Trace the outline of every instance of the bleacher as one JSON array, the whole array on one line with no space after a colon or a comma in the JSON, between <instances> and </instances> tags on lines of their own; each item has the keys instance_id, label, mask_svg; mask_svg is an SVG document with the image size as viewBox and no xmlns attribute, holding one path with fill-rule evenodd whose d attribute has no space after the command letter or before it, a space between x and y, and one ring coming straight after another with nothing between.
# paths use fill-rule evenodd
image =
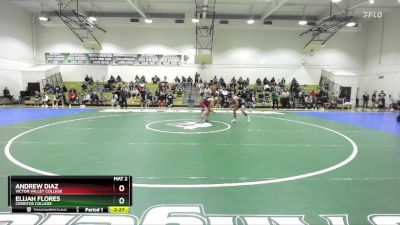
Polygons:
<instances>
[{"instance_id":1,"label":"bleacher","mask_svg":"<svg viewBox=\"0 0 400 225\"><path fill-rule=\"evenodd\" d=\"M174 99L173 106L192 107L196 107L204 96L200 95L200 88L194 85L187 83L182 95L174 94ZM43 86L48 83L54 87L57 85L61 87L65 86L67 90L76 90L78 98L82 96L82 86L83 82L79 81L71 82L64 82L62 79L61 74L57 73L43 80ZM108 83L100 82L94 82L87 85L87 91L91 92L95 90L98 95L102 89L106 91L104 92L106 100L99 105L106 106L111 106L111 102L112 96L115 91L116 85L113 90L105 90L105 86ZM256 84L250 84L246 87L250 90L256 90L256 96L255 107L260 108L268 108L272 107L272 99L271 93L267 94L266 102L261 101L260 95L263 88L257 87ZM314 90L318 93L320 89L319 85L300 85L300 87L306 95L307 94ZM140 96L134 96L127 99L128 106L133 107L137 107L141 105ZM152 83L146 83L146 88L154 95L159 85ZM34 97L29 97L31 98L24 101L25 105L34 105ZM50 100L48 105L52 107L54 96L53 94L47 93ZM98 102L90 101L85 103L85 105L92 106L96 106ZM121 86L126 88L130 85L128 82L124 82ZM286 84L284 89L289 89L291 84ZM216 88L216 84L212 84L209 88ZM64 94L68 101L68 91ZM73 103L72 106L76 106L80 103ZM157 107L157 103L149 106ZM303 106L295 104L298 108ZM168 84L170 87L172 84Z\"/></svg>"},{"instance_id":2,"label":"bleacher","mask_svg":"<svg viewBox=\"0 0 400 225\"><path fill-rule=\"evenodd\" d=\"M68 90L73 89L77 90L77 95L80 96L82 88L81 89L82 82L62 82L58 84L61 88L64 84ZM128 98L128 106L140 106L140 98L138 95L136 98L132 99ZM179 96L176 94L174 94L174 106L183 106L183 96ZM107 91L105 92L106 98L105 106L110 106L111 104L111 99L113 91ZM147 83L146 86L153 94L155 92L158 86L157 84ZM96 82L95 84L87 86L89 90L94 89L96 84L101 86L105 84L105 83L100 82ZM34 100L32 96L29 100L25 100L24 104L29 105L34 105ZM55 99L53 94L48 94L48 96L51 100ZM128 83L124 83L124 86L128 87ZM92 104L90 104L92 103L86 104L90 106L96 104ZM74 105L79 105L77 104L71 104Z\"/></svg>"}]
</instances>

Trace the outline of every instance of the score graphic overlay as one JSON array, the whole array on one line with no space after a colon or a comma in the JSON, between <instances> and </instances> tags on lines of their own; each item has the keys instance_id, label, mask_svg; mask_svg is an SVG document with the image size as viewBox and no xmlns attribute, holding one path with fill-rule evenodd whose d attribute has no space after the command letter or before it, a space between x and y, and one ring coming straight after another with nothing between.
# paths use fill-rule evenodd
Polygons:
<instances>
[{"instance_id":1,"label":"score graphic overlay","mask_svg":"<svg viewBox=\"0 0 400 225\"><path fill-rule=\"evenodd\" d=\"M12 208L12 212L33 213L93 213L129 213L129 208L132 204L132 190L131 186L132 176L9 176L8 181L9 190L8 203Z\"/></svg>"}]
</instances>

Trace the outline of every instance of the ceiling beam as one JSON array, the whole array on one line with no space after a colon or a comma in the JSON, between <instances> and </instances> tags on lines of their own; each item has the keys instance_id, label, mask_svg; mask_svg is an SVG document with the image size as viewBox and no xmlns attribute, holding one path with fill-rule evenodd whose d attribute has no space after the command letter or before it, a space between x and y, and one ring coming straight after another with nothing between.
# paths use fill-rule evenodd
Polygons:
<instances>
[{"instance_id":1,"label":"ceiling beam","mask_svg":"<svg viewBox=\"0 0 400 225\"><path fill-rule=\"evenodd\" d=\"M342 10L343 9L340 9L336 11L335 12L333 8L332 11L332 15L330 15L330 9L327 10L322 13L319 17L319 21L325 20L331 18L329 17L334 16L345 13L362 5L369 2L368 0L361 0L356 3Z\"/></svg>"},{"instance_id":2,"label":"ceiling beam","mask_svg":"<svg viewBox=\"0 0 400 225\"><path fill-rule=\"evenodd\" d=\"M138 13L145 19L147 19L147 17L145 13L143 11L138 4L138 1L137 0L131 1L133 0L126 0L129 5Z\"/></svg>"},{"instance_id":3,"label":"ceiling beam","mask_svg":"<svg viewBox=\"0 0 400 225\"><path fill-rule=\"evenodd\" d=\"M276 0L275 3L274 7L271 9L265 12L261 19L264 20L266 19L281 7L287 2L289 1L287 0Z\"/></svg>"}]
</instances>

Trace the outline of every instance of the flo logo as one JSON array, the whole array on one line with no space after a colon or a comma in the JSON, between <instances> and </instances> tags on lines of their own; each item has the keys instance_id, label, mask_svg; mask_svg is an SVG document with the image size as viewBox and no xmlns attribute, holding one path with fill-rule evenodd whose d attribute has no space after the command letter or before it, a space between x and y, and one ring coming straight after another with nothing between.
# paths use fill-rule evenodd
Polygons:
<instances>
[{"instance_id":1,"label":"flo logo","mask_svg":"<svg viewBox=\"0 0 400 225\"><path fill-rule=\"evenodd\" d=\"M363 12L363 18L368 18L366 19L375 18L382 18L383 16L383 12L377 12L369 11L365 11L367 12Z\"/></svg>"},{"instance_id":2,"label":"flo logo","mask_svg":"<svg viewBox=\"0 0 400 225\"><path fill-rule=\"evenodd\" d=\"M205 128L210 127L213 125L210 123L205 123L189 121L185 121L181 122L173 123L168 123L165 125L170 126L181 128L183 128L185 130L194 130L200 128Z\"/></svg>"}]
</instances>

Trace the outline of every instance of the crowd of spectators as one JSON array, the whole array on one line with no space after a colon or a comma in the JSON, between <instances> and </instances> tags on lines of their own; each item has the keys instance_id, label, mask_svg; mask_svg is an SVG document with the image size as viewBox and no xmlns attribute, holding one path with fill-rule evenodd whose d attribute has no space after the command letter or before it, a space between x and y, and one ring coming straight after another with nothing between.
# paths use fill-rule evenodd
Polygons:
<instances>
[{"instance_id":1,"label":"crowd of spectators","mask_svg":"<svg viewBox=\"0 0 400 225\"><path fill-rule=\"evenodd\" d=\"M246 100L246 107L255 108L257 103L261 103L263 105L271 104L273 109L285 108L304 107L308 108L325 107L333 108L335 104L330 104L328 100L329 99L328 92L324 90L319 91L318 93L314 90L306 94L295 78L291 81L290 85L286 85L285 78L276 80L273 76L270 81L266 76L262 81L261 78L257 78L255 86L250 87L250 83L249 78L244 79L240 76L237 80L234 76L228 85L222 77L218 79L215 75L214 78L209 81L203 81L200 78L197 85L200 89L200 95L205 98L209 97L216 93L220 95L221 103L221 107L229 107L229 101L231 93L233 93Z\"/></svg>"},{"instance_id":2,"label":"crowd of spectators","mask_svg":"<svg viewBox=\"0 0 400 225\"><path fill-rule=\"evenodd\" d=\"M80 93L74 88L67 89L66 85L60 86L56 85L55 87L50 84L46 84L44 88L45 94L35 93L34 98L35 107L41 105L44 107L51 105L54 107L76 104L84 105L88 104L105 105L107 101L106 92L111 92L110 102L112 107L128 108L128 102L139 98L141 107L144 108L151 106L166 107L173 107L175 95L179 97L183 95L185 89L189 86L198 88L200 98L205 98L217 95L221 98L220 107L229 108L231 95L233 93L246 100L245 106L251 108L255 108L257 104L264 106L271 105L272 109L302 108L311 109L325 108L328 109L334 109L341 105L349 108L352 107L349 94L345 92L342 98L329 95L325 88L318 90L304 91L295 78L287 84L285 78L279 79L265 77L256 79L255 85L250 85L250 77L242 78L233 77L228 84L222 76L218 79L216 75L211 80L203 80L200 75L196 72L194 79L190 76L176 76L172 83L168 83L165 75L162 80L157 74L151 78L151 83L158 86L153 92L147 87L147 83L145 76L135 76L134 80L125 83L120 76L112 76L104 83L95 82L91 76L86 75L82 83ZM362 97L362 109L371 108L377 108L383 111L386 107L398 109L398 100L395 100L391 94L386 102L386 95L382 90L379 94L376 90L371 97L366 93ZM3 94L6 98L10 96L8 89L4 88ZM53 94L52 100L47 94Z\"/></svg>"}]
</instances>

